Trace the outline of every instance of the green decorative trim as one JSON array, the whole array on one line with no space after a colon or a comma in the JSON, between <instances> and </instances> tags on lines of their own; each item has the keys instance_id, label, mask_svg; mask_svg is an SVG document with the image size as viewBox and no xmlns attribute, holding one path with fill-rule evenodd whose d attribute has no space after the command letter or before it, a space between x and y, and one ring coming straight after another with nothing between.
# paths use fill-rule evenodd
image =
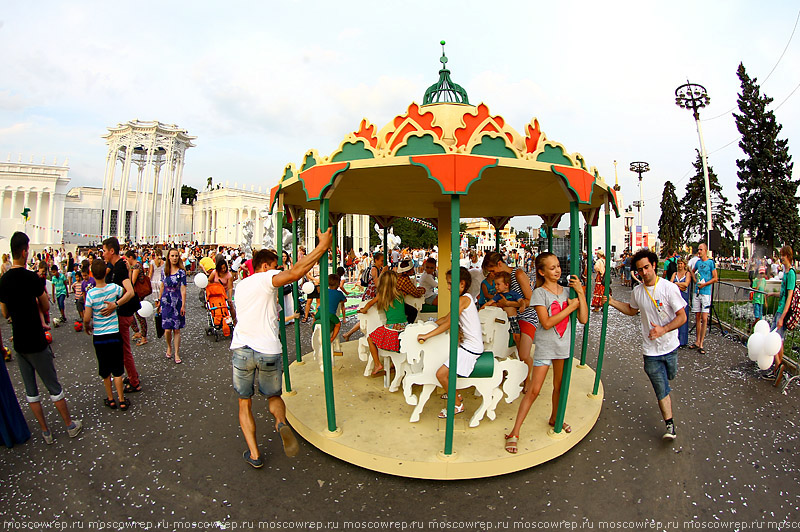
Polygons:
<instances>
[{"instance_id":1,"label":"green decorative trim","mask_svg":"<svg viewBox=\"0 0 800 532\"><path fill-rule=\"evenodd\" d=\"M301 172L305 171L319 163L318 162L313 155L314 154L310 152L305 155L303 164L301 168Z\"/></svg>"},{"instance_id":2,"label":"green decorative trim","mask_svg":"<svg viewBox=\"0 0 800 532\"><path fill-rule=\"evenodd\" d=\"M342 149L334 155L331 161L334 162L341 162L366 159L373 159L374 155L370 150L366 148L366 142L362 140L359 140L354 142L348 142L342 145Z\"/></svg>"},{"instance_id":3,"label":"green decorative trim","mask_svg":"<svg viewBox=\"0 0 800 532\"><path fill-rule=\"evenodd\" d=\"M488 135L484 135L479 143L474 146L473 147L470 153L477 155L498 157L511 158L517 159L517 153L508 147L504 137L493 137Z\"/></svg>"},{"instance_id":4,"label":"green decorative trim","mask_svg":"<svg viewBox=\"0 0 800 532\"><path fill-rule=\"evenodd\" d=\"M291 165L287 165L282 176L280 180L281 183L294 177L294 174L291 169Z\"/></svg>"},{"instance_id":5,"label":"green decorative trim","mask_svg":"<svg viewBox=\"0 0 800 532\"><path fill-rule=\"evenodd\" d=\"M543 151L537 156L536 160L539 162L543 162L567 166L574 167L573 161L565 155L563 148L559 146L555 146L545 145Z\"/></svg>"},{"instance_id":6,"label":"green decorative trim","mask_svg":"<svg viewBox=\"0 0 800 532\"><path fill-rule=\"evenodd\" d=\"M440 145L434 142L434 137L430 134L425 134L421 136L409 136L405 145L399 148L395 154L397 156L410 156L423 155L442 154L446 153L446 149Z\"/></svg>"},{"instance_id":7,"label":"green decorative trim","mask_svg":"<svg viewBox=\"0 0 800 532\"><path fill-rule=\"evenodd\" d=\"M561 177L568 189L572 191L576 202L583 204L591 204L592 198L594 191L594 184L592 185L588 201L584 201L580 199L580 195L578 193L571 184L569 180L566 175L560 172L555 169L555 165L551 165L551 171L555 174Z\"/></svg>"}]
</instances>

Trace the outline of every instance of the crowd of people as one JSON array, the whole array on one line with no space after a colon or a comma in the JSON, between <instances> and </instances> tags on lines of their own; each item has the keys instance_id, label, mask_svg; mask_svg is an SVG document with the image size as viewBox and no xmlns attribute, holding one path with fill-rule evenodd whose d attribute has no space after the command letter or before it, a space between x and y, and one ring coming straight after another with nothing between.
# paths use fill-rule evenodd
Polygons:
<instances>
[{"instance_id":1,"label":"crowd of people","mask_svg":"<svg viewBox=\"0 0 800 532\"><path fill-rule=\"evenodd\" d=\"M321 287L318 262L331 245L331 231L317 234L319 244L308 253L301 247L296 263L285 253L262 249L248 259L236 249L187 245L177 247L133 246L123 250L116 238L107 238L99 249L31 254L27 235L17 232L11 239L11 257L0 269L0 308L13 325L13 342L31 410L39 423L45 443L52 443L55 435L45 421L35 374L43 381L72 438L81 433L81 421L72 418L56 371L48 336L50 329L67 323L67 298L73 297L76 315L74 328L91 336L104 393L103 406L127 411L131 405L130 395L143 391L132 348L149 343L148 306L151 301L156 310L156 331L165 333L165 357L181 365L181 331L186 324L188 272L203 272L210 284L218 285L231 311L233 386L239 398L239 421L247 446L242 458L254 468L264 465L256 439L252 400L256 388L266 396L287 456L296 455L298 443L287 423L281 394L282 364L278 317L281 304L287 320L320 321L320 290L328 289L332 342L339 334L348 341L360 328L341 331L340 315L349 290L362 295L362 313L373 307L385 314L385 323L366 337L374 363L373 377L391 370L382 366L377 349L399 351L399 333L416 320L417 309L405 303L404 297L422 298L427 306L438 304L437 249L393 249L386 254L349 250L337 258L340 265ZM528 371L514 426L504 440L505 451L516 454L522 426L552 367L553 390L549 425L555 426L565 361L569 358L570 316L586 324L590 307L596 311L605 303L628 315L641 314L645 372L651 380L666 427L665 439L676 438L669 383L677 373L677 349L688 344L688 309L696 314L696 340L691 347L704 354L712 285L718 281L717 268L703 243L691 261L669 252L662 276L657 275L658 258L648 250L622 255L616 267L621 269L623 283L637 281L630 302L624 304L605 293L606 256L598 249L593 260L593 276L589 276L583 260L581 273L563 282L561 260L551 253L462 251L459 269L459 346L455 369L446 362L435 374L445 390L451 370L461 377L469 376L484 348L478 311L488 306L500 307L509 317L509 332ZM783 276L781 299L773 326L781 335L794 288L791 247L785 247L780 254ZM450 330L450 315L438 319L434 330L418 338L419 343ZM30 436L18 406L13 439L23 441ZM307 284L305 308L293 308L292 291ZM462 395L455 394L455 415L465 411ZM758 267L756 284L766 277L766 265ZM0 376L0 384L10 388L7 374ZM280 303L276 294L282 286L286 298ZM563 422L560 430L571 432L570 424ZM451 274L449 270L444 277L450 290ZM782 370L780 355L775 368Z\"/></svg>"}]
</instances>

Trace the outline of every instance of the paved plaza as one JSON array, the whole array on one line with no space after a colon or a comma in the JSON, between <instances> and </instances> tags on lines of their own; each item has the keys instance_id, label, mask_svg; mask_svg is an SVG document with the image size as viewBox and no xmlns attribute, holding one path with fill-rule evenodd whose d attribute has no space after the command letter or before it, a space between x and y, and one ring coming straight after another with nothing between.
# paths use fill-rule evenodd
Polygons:
<instances>
[{"instance_id":1,"label":"paved plaza","mask_svg":"<svg viewBox=\"0 0 800 532\"><path fill-rule=\"evenodd\" d=\"M26 401L16 361L7 365L33 437L24 445L0 449L0 524L4 530L31 527L134 529L233 528L356 529L381 528L483 530L491 527L515 529L584 527L665 530L727 527L731 529L800 527L799 387L792 386L785 397L759 376L744 347L713 333L706 342L707 356L683 349L673 393L678 440L662 442L663 425L650 383L641 367L639 317L628 317L611 310L603 379L606 400L598 422L585 439L565 455L526 471L486 479L444 482L416 480L379 474L332 458L302 440L297 458L285 458L263 398L254 399L259 442L267 465L254 471L240 458L246 445L239 429L227 339L216 343L204 334L206 316L191 282L180 366L165 358L165 345L150 333L150 344L133 349L145 390L130 395L133 405L127 413L102 407L103 392L90 339L67 325L54 331L55 362L73 414L85 422L81 436L70 440L51 403L44 405L48 420L55 429L56 444L45 446ZM601 313L592 313L589 363L595 367ZM455 434L455 450L476 430L492 422L486 419L480 427ZM615 297L627 301L630 290L615 285ZM304 353L309 351L310 326L303 324ZM7 343L12 331L5 321L0 326ZM436 416L436 408L427 408L424 415ZM68 317L75 317L74 307L68 307ZM397 419L398 431L408 421Z\"/></svg>"}]
</instances>

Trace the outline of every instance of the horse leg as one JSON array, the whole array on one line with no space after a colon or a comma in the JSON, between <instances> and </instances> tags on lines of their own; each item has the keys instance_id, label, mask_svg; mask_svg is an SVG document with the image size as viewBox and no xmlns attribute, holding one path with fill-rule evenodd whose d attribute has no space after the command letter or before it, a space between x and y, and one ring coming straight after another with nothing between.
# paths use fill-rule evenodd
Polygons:
<instances>
[{"instance_id":1,"label":"horse leg","mask_svg":"<svg viewBox=\"0 0 800 532\"><path fill-rule=\"evenodd\" d=\"M418 422L422 411L431 394L436 389L436 384L425 384L421 393L419 402L412 413L410 420L410 422Z\"/></svg>"},{"instance_id":2,"label":"horse leg","mask_svg":"<svg viewBox=\"0 0 800 532\"><path fill-rule=\"evenodd\" d=\"M405 375L407 369L407 365L405 362L401 362L397 361L399 362L395 362L395 371L396 371L394 379L393 379L389 388L389 392L396 392L399 388L400 383Z\"/></svg>"}]
</instances>

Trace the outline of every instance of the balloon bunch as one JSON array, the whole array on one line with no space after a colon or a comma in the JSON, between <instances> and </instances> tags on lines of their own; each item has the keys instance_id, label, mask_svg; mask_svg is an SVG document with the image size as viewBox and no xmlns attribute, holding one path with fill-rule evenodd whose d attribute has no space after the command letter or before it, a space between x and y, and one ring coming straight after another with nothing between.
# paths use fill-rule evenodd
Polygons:
<instances>
[{"instance_id":1,"label":"balloon bunch","mask_svg":"<svg viewBox=\"0 0 800 532\"><path fill-rule=\"evenodd\" d=\"M776 331L770 331L770 326L763 318L756 323L753 334L749 338L747 344L748 352L748 356L751 360L756 362L761 370L766 370L772 365L774 357L778 354L782 346L782 339Z\"/></svg>"}]
</instances>

